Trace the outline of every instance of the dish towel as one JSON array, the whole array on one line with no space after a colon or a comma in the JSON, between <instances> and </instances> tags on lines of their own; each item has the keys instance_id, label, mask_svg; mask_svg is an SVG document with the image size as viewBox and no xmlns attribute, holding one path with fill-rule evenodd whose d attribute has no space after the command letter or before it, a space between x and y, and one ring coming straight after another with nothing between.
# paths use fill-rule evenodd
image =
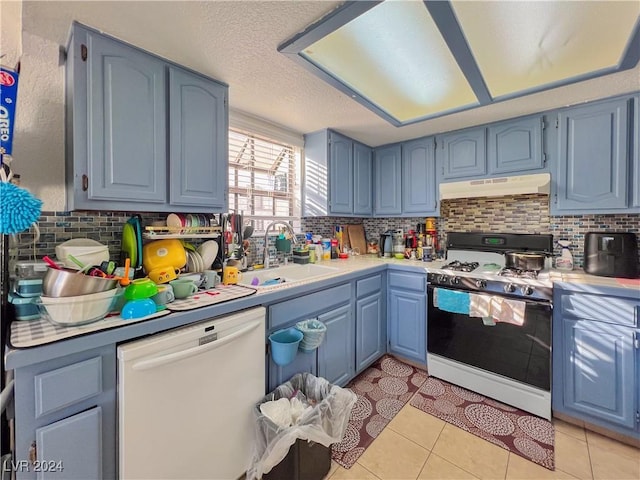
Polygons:
<instances>
[{"instance_id":1,"label":"dish towel","mask_svg":"<svg viewBox=\"0 0 640 480\"><path fill-rule=\"evenodd\" d=\"M473 317L491 317L491 304L492 296L470 293L470 302L469 315Z\"/></svg>"},{"instance_id":2,"label":"dish towel","mask_svg":"<svg viewBox=\"0 0 640 480\"><path fill-rule=\"evenodd\" d=\"M453 291L448 289L434 288L433 301L434 305L441 310L453 313L465 314L468 315L470 306L470 296L468 292Z\"/></svg>"},{"instance_id":3,"label":"dish towel","mask_svg":"<svg viewBox=\"0 0 640 480\"><path fill-rule=\"evenodd\" d=\"M524 318L526 306L526 303L523 301L507 299L495 296L491 298L491 317L496 322L510 323L521 327L524 323Z\"/></svg>"}]
</instances>

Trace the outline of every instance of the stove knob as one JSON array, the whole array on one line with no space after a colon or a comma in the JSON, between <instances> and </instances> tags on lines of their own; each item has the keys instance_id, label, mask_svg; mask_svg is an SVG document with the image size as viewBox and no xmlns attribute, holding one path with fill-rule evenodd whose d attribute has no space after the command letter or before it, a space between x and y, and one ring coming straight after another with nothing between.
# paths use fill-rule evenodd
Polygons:
<instances>
[{"instance_id":1,"label":"stove knob","mask_svg":"<svg viewBox=\"0 0 640 480\"><path fill-rule=\"evenodd\" d=\"M475 281L475 285L477 288L484 289L486 286L486 281L481 279L479 279Z\"/></svg>"},{"instance_id":2,"label":"stove knob","mask_svg":"<svg viewBox=\"0 0 640 480\"><path fill-rule=\"evenodd\" d=\"M456 276L453 276L450 280L450 282L452 285L461 283L460 282L460 278Z\"/></svg>"},{"instance_id":3,"label":"stove knob","mask_svg":"<svg viewBox=\"0 0 640 480\"><path fill-rule=\"evenodd\" d=\"M532 295L533 291L534 291L534 287L527 285L521 287L521 293L524 295Z\"/></svg>"},{"instance_id":4,"label":"stove knob","mask_svg":"<svg viewBox=\"0 0 640 480\"><path fill-rule=\"evenodd\" d=\"M446 283L448 279L448 276L444 274L443 274L439 276L438 281L441 283Z\"/></svg>"},{"instance_id":5,"label":"stove knob","mask_svg":"<svg viewBox=\"0 0 640 480\"><path fill-rule=\"evenodd\" d=\"M504 285L504 292L507 293L512 293L514 292L516 288L513 284L509 283Z\"/></svg>"}]
</instances>

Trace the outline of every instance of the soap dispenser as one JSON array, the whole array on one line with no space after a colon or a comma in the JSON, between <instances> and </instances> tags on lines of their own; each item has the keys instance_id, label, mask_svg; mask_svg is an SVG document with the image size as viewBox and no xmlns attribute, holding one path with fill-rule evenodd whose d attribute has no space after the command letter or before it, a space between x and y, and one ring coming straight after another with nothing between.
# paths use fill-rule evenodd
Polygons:
<instances>
[{"instance_id":1,"label":"soap dispenser","mask_svg":"<svg viewBox=\"0 0 640 480\"><path fill-rule=\"evenodd\" d=\"M573 270L574 263L573 261L573 257L569 248L571 242L567 240L559 240L558 243L562 248L562 251L560 257L556 258L556 268L560 270L564 270L569 271Z\"/></svg>"}]
</instances>

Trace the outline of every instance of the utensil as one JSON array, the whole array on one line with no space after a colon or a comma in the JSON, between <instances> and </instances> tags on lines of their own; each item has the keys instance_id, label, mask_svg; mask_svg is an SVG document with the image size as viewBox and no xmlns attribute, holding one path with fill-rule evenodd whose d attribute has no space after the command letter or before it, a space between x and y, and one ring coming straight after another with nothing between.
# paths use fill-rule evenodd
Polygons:
<instances>
[{"instance_id":1,"label":"utensil","mask_svg":"<svg viewBox=\"0 0 640 480\"><path fill-rule=\"evenodd\" d=\"M43 258L43 261L50 267L59 270L61 269L51 258L45 255Z\"/></svg>"},{"instance_id":2,"label":"utensil","mask_svg":"<svg viewBox=\"0 0 640 480\"><path fill-rule=\"evenodd\" d=\"M243 239L249 239L252 235L254 231L254 229L253 225L248 225L244 227L242 235Z\"/></svg>"},{"instance_id":3,"label":"utensil","mask_svg":"<svg viewBox=\"0 0 640 480\"><path fill-rule=\"evenodd\" d=\"M81 262L72 255L68 253L67 258L68 258L74 263L81 268L80 269L78 272L78 273L82 273L88 266Z\"/></svg>"},{"instance_id":4,"label":"utensil","mask_svg":"<svg viewBox=\"0 0 640 480\"><path fill-rule=\"evenodd\" d=\"M129 277L130 264L131 262L130 258L126 258L125 261L124 274L122 278L120 280L120 285L125 287L129 285L131 281Z\"/></svg>"}]
</instances>

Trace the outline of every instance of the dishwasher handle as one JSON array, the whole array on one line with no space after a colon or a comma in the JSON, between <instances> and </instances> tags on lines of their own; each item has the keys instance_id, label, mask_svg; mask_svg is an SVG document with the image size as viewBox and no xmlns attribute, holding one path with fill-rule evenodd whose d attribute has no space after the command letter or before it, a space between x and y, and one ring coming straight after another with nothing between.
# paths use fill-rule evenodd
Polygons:
<instances>
[{"instance_id":1,"label":"dishwasher handle","mask_svg":"<svg viewBox=\"0 0 640 480\"><path fill-rule=\"evenodd\" d=\"M200 354L220 347L250 332L262 324L261 320L251 323L237 331L217 340L195 347L146 360L135 363L132 367L133 370L145 370L153 368Z\"/></svg>"}]
</instances>

